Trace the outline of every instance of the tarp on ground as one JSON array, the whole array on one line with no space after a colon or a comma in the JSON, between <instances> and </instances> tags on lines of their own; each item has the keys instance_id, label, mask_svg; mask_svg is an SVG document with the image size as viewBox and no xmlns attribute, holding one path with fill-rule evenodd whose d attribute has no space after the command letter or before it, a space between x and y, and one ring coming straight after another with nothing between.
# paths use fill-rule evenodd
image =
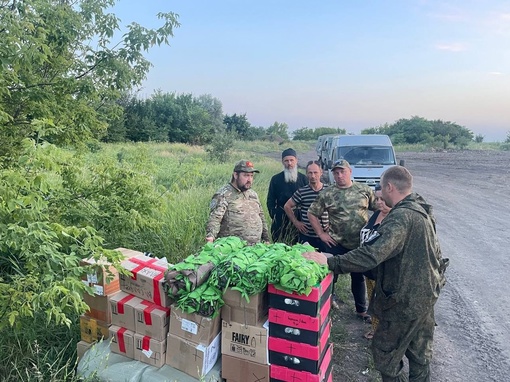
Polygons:
<instances>
[{"instance_id":1,"label":"tarp on ground","mask_svg":"<svg viewBox=\"0 0 510 382\"><path fill-rule=\"evenodd\" d=\"M117 382L197 382L198 380L168 365L158 368L123 356L110 351L109 341L107 340L95 344L88 350L80 360L78 364L77 371L78 375L86 379L95 377L94 381ZM208 382L221 382L221 357L212 369L201 381Z\"/></svg>"}]
</instances>

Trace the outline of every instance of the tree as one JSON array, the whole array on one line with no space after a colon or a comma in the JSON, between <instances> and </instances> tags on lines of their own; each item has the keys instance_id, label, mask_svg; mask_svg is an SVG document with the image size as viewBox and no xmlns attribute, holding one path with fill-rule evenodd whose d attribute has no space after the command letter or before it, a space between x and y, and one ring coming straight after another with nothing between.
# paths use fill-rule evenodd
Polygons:
<instances>
[{"instance_id":1,"label":"tree","mask_svg":"<svg viewBox=\"0 0 510 382\"><path fill-rule=\"evenodd\" d=\"M141 84L151 65L142 54L154 45L167 44L174 28L179 26L176 14L169 12L156 15L162 20L162 26L157 29L147 29L135 23L129 25L119 41L114 41L115 32L119 30L119 18L105 10L115 4L115 0L3 0L0 5L0 52L2 69L0 73L0 159L4 164L10 162L18 155L24 138L33 138L59 144L78 145L105 135L108 121L119 117L119 106L115 102L123 92Z\"/></svg>"},{"instance_id":2,"label":"tree","mask_svg":"<svg viewBox=\"0 0 510 382\"><path fill-rule=\"evenodd\" d=\"M247 120L246 113L238 115L236 114L230 115L225 115L223 122L226 126L227 131L236 133L242 138L246 136L251 125L248 120Z\"/></svg>"},{"instance_id":3,"label":"tree","mask_svg":"<svg viewBox=\"0 0 510 382\"><path fill-rule=\"evenodd\" d=\"M267 129L267 134L273 136L277 136L285 140L289 140L288 131L288 125L285 123L280 123L276 121Z\"/></svg>"},{"instance_id":4,"label":"tree","mask_svg":"<svg viewBox=\"0 0 510 382\"><path fill-rule=\"evenodd\" d=\"M339 128L320 127L313 129L307 127L303 127L293 132L293 140L317 140L320 136L324 135L333 134L339 135L346 134L346 130Z\"/></svg>"}]
</instances>

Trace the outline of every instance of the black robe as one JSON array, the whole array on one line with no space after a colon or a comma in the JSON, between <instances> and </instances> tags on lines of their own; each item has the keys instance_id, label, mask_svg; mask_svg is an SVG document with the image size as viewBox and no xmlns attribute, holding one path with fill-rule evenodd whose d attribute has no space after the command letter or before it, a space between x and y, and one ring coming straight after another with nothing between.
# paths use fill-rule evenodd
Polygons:
<instances>
[{"instance_id":1,"label":"black robe","mask_svg":"<svg viewBox=\"0 0 510 382\"><path fill-rule=\"evenodd\" d=\"M273 242L284 242L290 245L297 243L298 239L298 231L290 221L287 216L284 210L284 205L291 197L297 189L308 184L308 178L303 174L298 171L298 177L296 182L292 183L285 183L284 172L282 171L272 177L269 186L267 201L267 207L272 220L271 229L271 233Z\"/></svg>"}]
</instances>

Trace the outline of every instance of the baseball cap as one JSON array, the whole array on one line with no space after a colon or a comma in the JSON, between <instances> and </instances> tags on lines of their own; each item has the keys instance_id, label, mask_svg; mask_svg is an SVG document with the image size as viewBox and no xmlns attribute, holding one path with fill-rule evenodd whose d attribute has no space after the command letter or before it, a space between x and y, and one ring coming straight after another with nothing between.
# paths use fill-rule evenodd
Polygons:
<instances>
[{"instance_id":1,"label":"baseball cap","mask_svg":"<svg viewBox=\"0 0 510 382\"><path fill-rule=\"evenodd\" d=\"M340 160L335 161L331 169L332 171L337 168L351 168L349 162L344 159L340 159Z\"/></svg>"},{"instance_id":2,"label":"baseball cap","mask_svg":"<svg viewBox=\"0 0 510 382\"><path fill-rule=\"evenodd\" d=\"M254 168L253 163L250 161L242 160L238 162L237 162L234 168L234 172L236 172L259 173L260 171Z\"/></svg>"}]
</instances>

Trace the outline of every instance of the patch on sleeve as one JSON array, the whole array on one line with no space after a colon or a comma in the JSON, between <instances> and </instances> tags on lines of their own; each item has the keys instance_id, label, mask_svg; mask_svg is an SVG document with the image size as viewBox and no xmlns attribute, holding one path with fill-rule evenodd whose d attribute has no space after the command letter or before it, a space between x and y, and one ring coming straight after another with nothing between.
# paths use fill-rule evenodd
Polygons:
<instances>
[{"instance_id":1,"label":"patch on sleeve","mask_svg":"<svg viewBox=\"0 0 510 382\"><path fill-rule=\"evenodd\" d=\"M367 240L363 243L366 245L370 245L374 243L381 235L379 232L375 231L374 231L365 239Z\"/></svg>"}]
</instances>

